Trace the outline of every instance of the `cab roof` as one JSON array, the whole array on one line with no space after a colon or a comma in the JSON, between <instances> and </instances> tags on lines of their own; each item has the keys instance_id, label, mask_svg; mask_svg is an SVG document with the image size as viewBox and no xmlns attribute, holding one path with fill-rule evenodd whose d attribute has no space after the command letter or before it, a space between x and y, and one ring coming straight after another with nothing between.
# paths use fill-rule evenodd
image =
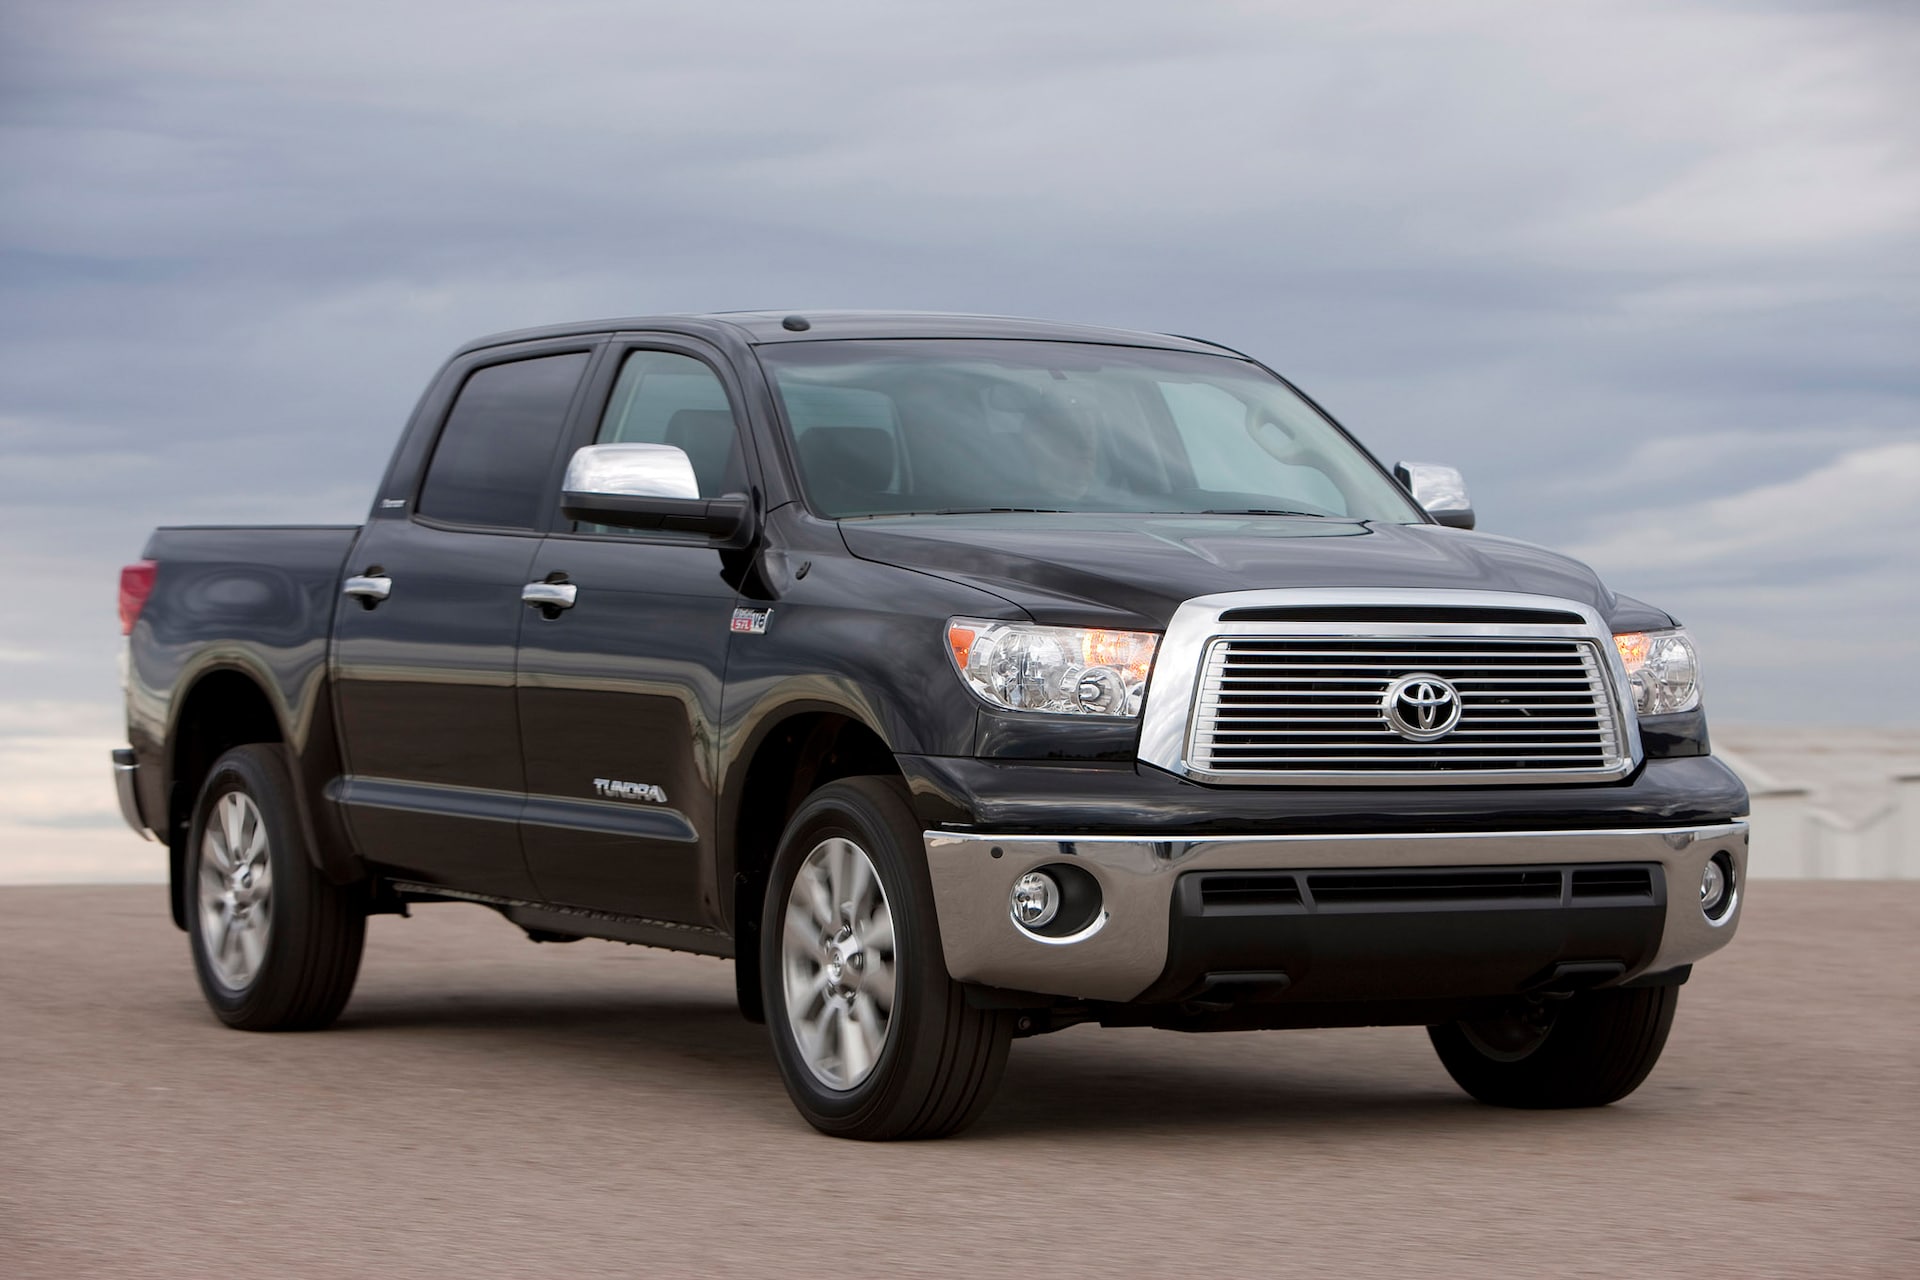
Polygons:
<instances>
[{"instance_id":1,"label":"cab roof","mask_svg":"<svg viewBox=\"0 0 1920 1280\"><path fill-rule=\"evenodd\" d=\"M476 339L461 348L460 354L511 343L603 333L642 331L678 333L710 337L725 329L752 345L844 339L915 338L960 338L1076 342L1143 347L1238 356L1242 354L1220 345L1180 336L1012 317L904 311L798 310L674 314L585 321L512 331ZM798 317L808 326L799 330L787 327L787 320Z\"/></svg>"}]
</instances>

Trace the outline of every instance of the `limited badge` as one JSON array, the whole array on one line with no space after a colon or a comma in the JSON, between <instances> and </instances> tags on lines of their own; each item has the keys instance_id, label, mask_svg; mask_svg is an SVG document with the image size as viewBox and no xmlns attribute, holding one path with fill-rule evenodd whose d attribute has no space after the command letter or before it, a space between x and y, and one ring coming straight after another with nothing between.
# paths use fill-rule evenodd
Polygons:
<instances>
[{"instance_id":1,"label":"limited badge","mask_svg":"<svg viewBox=\"0 0 1920 1280\"><path fill-rule=\"evenodd\" d=\"M730 627L731 632L745 634L763 634L767 631L772 611L771 607L759 609L740 607L733 611Z\"/></svg>"}]
</instances>

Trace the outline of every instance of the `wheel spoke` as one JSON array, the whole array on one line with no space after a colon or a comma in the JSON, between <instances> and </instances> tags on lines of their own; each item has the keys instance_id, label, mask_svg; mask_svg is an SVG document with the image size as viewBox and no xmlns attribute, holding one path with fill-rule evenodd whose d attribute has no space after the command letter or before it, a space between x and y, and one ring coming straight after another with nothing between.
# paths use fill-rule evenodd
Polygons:
<instances>
[{"instance_id":1,"label":"wheel spoke","mask_svg":"<svg viewBox=\"0 0 1920 1280\"><path fill-rule=\"evenodd\" d=\"M241 862L246 863L257 862L264 868L268 849L267 836L264 822L256 819L253 823Z\"/></svg>"},{"instance_id":2,"label":"wheel spoke","mask_svg":"<svg viewBox=\"0 0 1920 1280\"><path fill-rule=\"evenodd\" d=\"M845 1006L838 1006L840 1015L835 1020L839 1025L839 1034L834 1038L839 1046L839 1067L842 1079L859 1080L873 1064L866 1057L866 1046L860 1037L860 1033Z\"/></svg>"},{"instance_id":3,"label":"wheel spoke","mask_svg":"<svg viewBox=\"0 0 1920 1280\"><path fill-rule=\"evenodd\" d=\"M203 854L199 870L199 883L203 900L216 898L224 893L228 883L227 878L208 849L203 846Z\"/></svg>"},{"instance_id":4,"label":"wheel spoke","mask_svg":"<svg viewBox=\"0 0 1920 1280\"><path fill-rule=\"evenodd\" d=\"M831 931L837 924L830 888L824 870L810 864L801 871L800 882L796 884L796 895L804 891L805 901L820 931Z\"/></svg>"},{"instance_id":5,"label":"wheel spoke","mask_svg":"<svg viewBox=\"0 0 1920 1280\"><path fill-rule=\"evenodd\" d=\"M887 1018L878 1006L873 996L863 989L855 998L852 1012L859 1032L856 1038L866 1065L861 1070L869 1069L877 1060L884 1043Z\"/></svg>"},{"instance_id":6,"label":"wheel spoke","mask_svg":"<svg viewBox=\"0 0 1920 1280\"><path fill-rule=\"evenodd\" d=\"M239 793L233 792L223 796L220 802L223 833L229 865L235 865L244 846L243 833L245 821L245 813Z\"/></svg>"},{"instance_id":7,"label":"wheel spoke","mask_svg":"<svg viewBox=\"0 0 1920 1280\"><path fill-rule=\"evenodd\" d=\"M884 899L878 905L872 916L861 929L863 944L869 952L885 952L890 958L895 949L894 929L890 911Z\"/></svg>"},{"instance_id":8,"label":"wheel spoke","mask_svg":"<svg viewBox=\"0 0 1920 1280\"><path fill-rule=\"evenodd\" d=\"M810 973L788 966L784 976L787 1007L799 1019L806 1020L814 1016L826 986L825 970L820 970Z\"/></svg>"},{"instance_id":9,"label":"wheel spoke","mask_svg":"<svg viewBox=\"0 0 1920 1280\"><path fill-rule=\"evenodd\" d=\"M235 862L242 866L251 861L256 842L263 839L264 824L259 821L257 811L244 804L241 808L239 839L235 847Z\"/></svg>"},{"instance_id":10,"label":"wheel spoke","mask_svg":"<svg viewBox=\"0 0 1920 1280\"><path fill-rule=\"evenodd\" d=\"M851 923L860 923L871 913L870 897L875 895L877 881L870 861L856 850L850 850L849 873L845 900L850 906Z\"/></svg>"},{"instance_id":11,"label":"wheel spoke","mask_svg":"<svg viewBox=\"0 0 1920 1280\"><path fill-rule=\"evenodd\" d=\"M790 900L786 914L783 935L785 954L790 963L797 954L823 964L826 958L821 938L822 921L818 920L814 911L797 900Z\"/></svg>"},{"instance_id":12,"label":"wheel spoke","mask_svg":"<svg viewBox=\"0 0 1920 1280\"><path fill-rule=\"evenodd\" d=\"M849 900L847 894L850 880L849 865L850 856L854 851L852 846L844 840L831 841L828 847L827 870L833 923L837 924L844 923L844 914Z\"/></svg>"},{"instance_id":13,"label":"wheel spoke","mask_svg":"<svg viewBox=\"0 0 1920 1280\"><path fill-rule=\"evenodd\" d=\"M250 974L257 973L264 954L266 942L266 931L262 924L250 919L239 931L238 945L246 972Z\"/></svg>"},{"instance_id":14,"label":"wheel spoke","mask_svg":"<svg viewBox=\"0 0 1920 1280\"><path fill-rule=\"evenodd\" d=\"M226 948L232 925L232 915L224 904L216 904L203 914L203 929L209 956L218 965L223 965Z\"/></svg>"},{"instance_id":15,"label":"wheel spoke","mask_svg":"<svg viewBox=\"0 0 1920 1280\"><path fill-rule=\"evenodd\" d=\"M224 875L232 870L232 863L222 830L216 825L209 823L204 833L202 843L202 864L204 868L210 865L215 871Z\"/></svg>"},{"instance_id":16,"label":"wheel spoke","mask_svg":"<svg viewBox=\"0 0 1920 1280\"><path fill-rule=\"evenodd\" d=\"M223 915L221 933L216 956L223 967L229 967L232 955L236 951L241 928L237 914L229 912Z\"/></svg>"},{"instance_id":17,"label":"wheel spoke","mask_svg":"<svg viewBox=\"0 0 1920 1280\"><path fill-rule=\"evenodd\" d=\"M822 1000L817 1013L805 1023L806 1029L804 1051L810 1063L817 1068L826 1066L831 1062L836 1048L835 1041L838 1004L831 1000Z\"/></svg>"},{"instance_id":18,"label":"wheel spoke","mask_svg":"<svg viewBox=\"0 0 1920 1280\"><path fill-rule=\"evenodd\" d=\"M895 979L894 966L890 960L884 962L877 960L869 960L869 966L862 983L862 995L871 997L889 1016L893 1008L895 999Z\"/></svg>"}]
</instances>

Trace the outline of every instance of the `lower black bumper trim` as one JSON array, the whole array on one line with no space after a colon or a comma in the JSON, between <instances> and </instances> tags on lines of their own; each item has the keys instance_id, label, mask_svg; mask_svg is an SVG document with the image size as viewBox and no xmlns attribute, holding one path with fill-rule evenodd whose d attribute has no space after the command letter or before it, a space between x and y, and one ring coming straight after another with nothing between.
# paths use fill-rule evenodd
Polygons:
<instances>
[{"instance_id":1,"label":"lower black bumper trim","mask_svg":"<svg viewBox=\"0 0 1920 1280\"><path fill-rule=\"evenodd\" d=\"M1231 1003L1240 998L1291 1002L1455 999L1573 991L1620 983L1644 970L1658 952L1666 917L1666 880L1659 864L1588 864L1569 866L1184 873L1172 894L1167 962L1159 978L1137 998L1141 1003Z\"/></svg>"}]
</instances>

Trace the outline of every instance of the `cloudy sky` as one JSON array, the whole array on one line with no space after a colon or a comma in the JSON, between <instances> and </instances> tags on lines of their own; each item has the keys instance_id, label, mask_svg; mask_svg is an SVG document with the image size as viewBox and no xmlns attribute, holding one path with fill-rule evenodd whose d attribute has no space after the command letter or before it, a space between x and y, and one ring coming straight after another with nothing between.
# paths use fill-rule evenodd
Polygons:
<instances>
[{"instance_id":1,"label":"cloudy sky","mask_svg":"<svg viewBox=\"0 0 1920 1280\"><path fill-rule=\"evenodd\" d=\"M413 398L449 348L484 331L593 316L750 307L906 307L1025 314L1206 335L1260 355L1303 385L1384 457L1452 461L1466 469L1485 528L1571 550L1697 628L1715 714L1746 722L1913 723L1920 713L1920 79L1920 10L1909 4L1464 0L1371 4L830 0L660 4L641 0L236 2L7 0L0 26L0 591L0 863L104 875L151 860L113 817L102 761L118 739L114 575L157 522L357 520Z\"/></svg>"}]
</instances>

